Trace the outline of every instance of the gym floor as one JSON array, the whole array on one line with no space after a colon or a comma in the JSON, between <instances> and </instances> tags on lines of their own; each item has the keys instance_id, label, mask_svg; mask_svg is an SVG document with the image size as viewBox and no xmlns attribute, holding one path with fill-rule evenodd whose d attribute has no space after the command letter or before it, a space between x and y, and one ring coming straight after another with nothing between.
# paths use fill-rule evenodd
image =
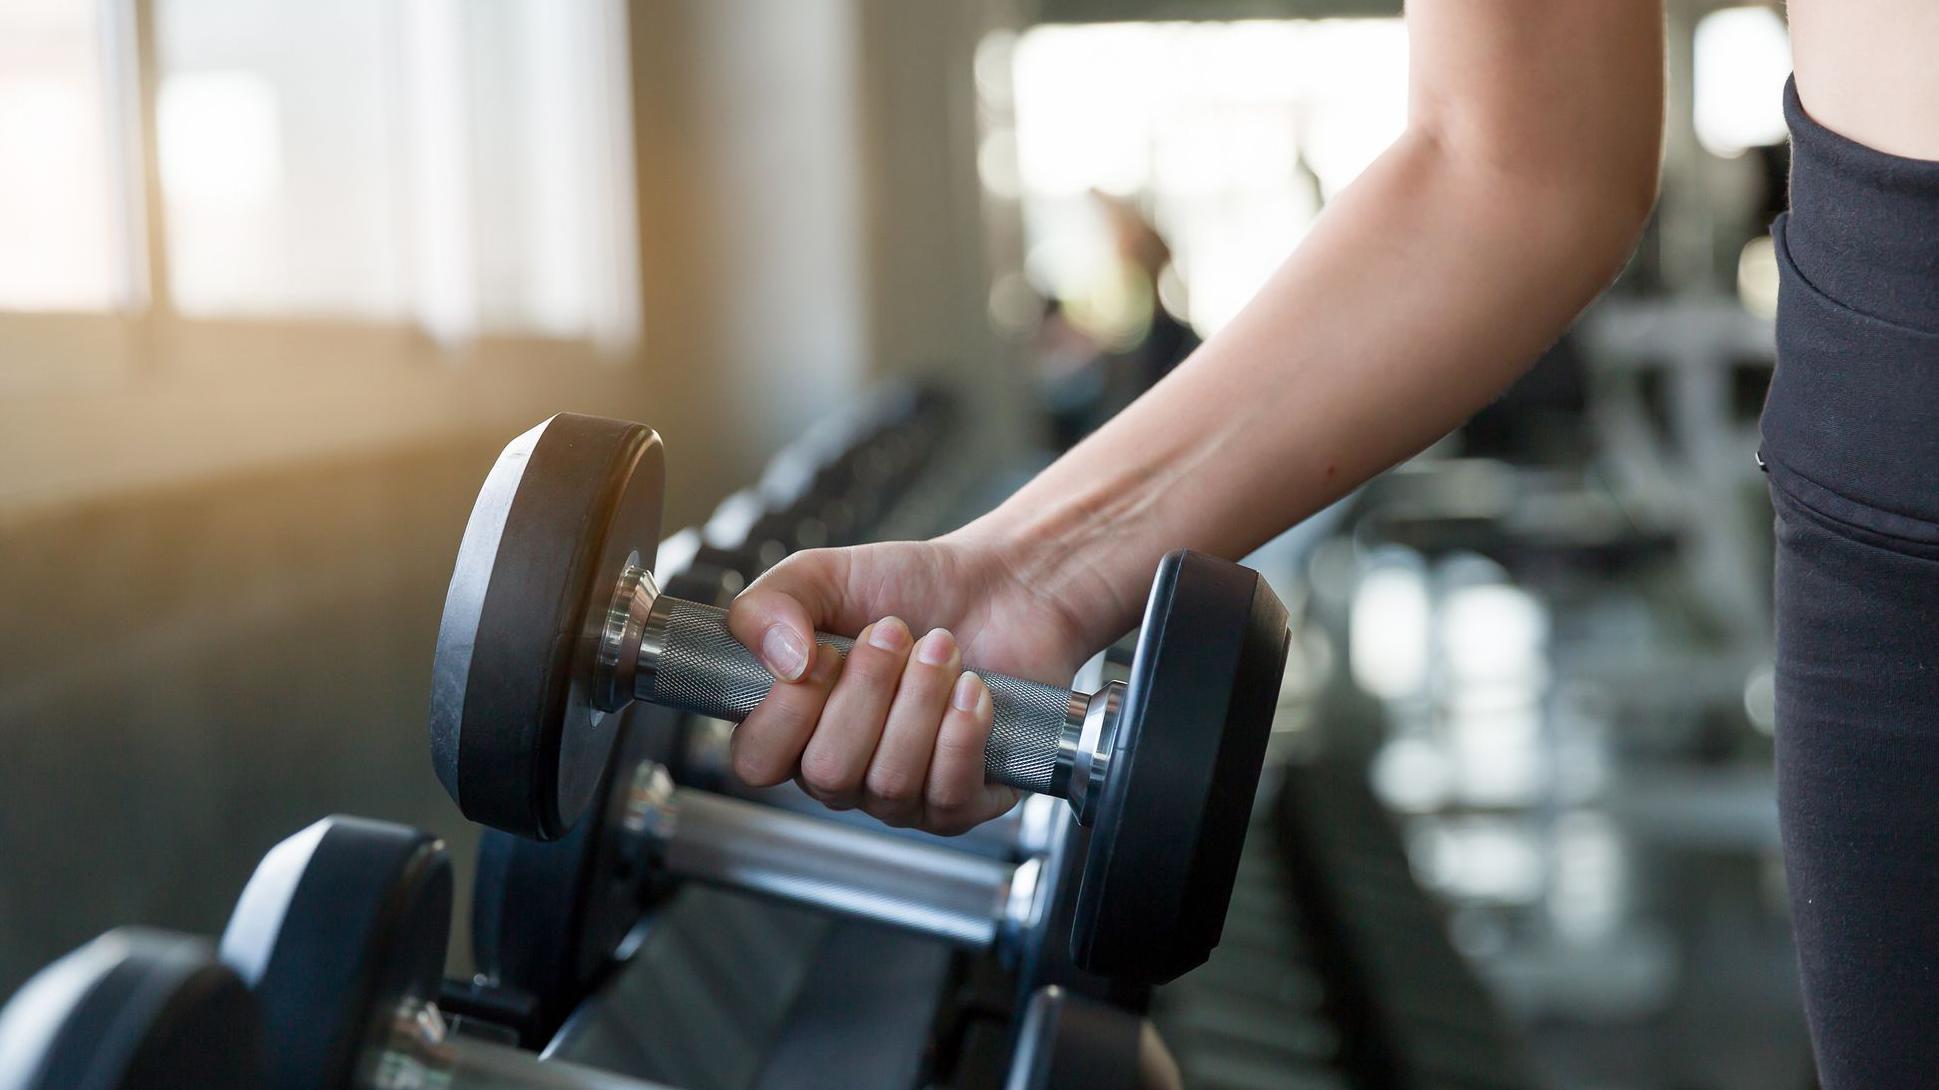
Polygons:
<instances>
[{"instance_id":1,"label":"gym floor","mask_svg":"<svg viewBox=\"0 0 1939 1090\"><path fill-rule=\"evenodd\" d=\"M215 935L264 851L321 816L350 813L434 830L451 844L464 920L477 832L440 788L424 746L428 680L452 559L477 487L505 440L560 410L638 419L667 447L666 531L698 525L796 439L898 384L949 390L961 415L943 473L879 534L928 532L981 509L1130 400L1229 317L1403 122L1406 45L1395 4L1372 0L972 0L595 0L478 6L231 0L37 0L0 6L0 633L0 997L99 932L130 923ZM1360 828L1325 843L1264 791L1224 953L1156 996L1151 1014L1194 1086L1410 1086L1421 1035L1460 1021L1470 985L1499 1019L1503 1086L1749 1090L1813 1085L1777 852L1771 760L1770 511L1749 450L1771 365L1775 273L1767 227L1783 197L1785 26L1773 7L1674 0L1663 198L1630 268L1530 375L1462 431L1252 557L1294 614L1294 643L1269 762L1269 785L1342 781L1370 799ZM1380 930L1350 876L1375 843L1403 866L1460 987L1437 992L1382 975L1379 951L1415 938ZM1251 987L1267 973L1312 984L1359 1013L1303 1044ZM1308 948L1332 926L1377 953L1343 960ZM474 955L459 929L446 973L468 977Z\"/></svg>"}]
</instances>

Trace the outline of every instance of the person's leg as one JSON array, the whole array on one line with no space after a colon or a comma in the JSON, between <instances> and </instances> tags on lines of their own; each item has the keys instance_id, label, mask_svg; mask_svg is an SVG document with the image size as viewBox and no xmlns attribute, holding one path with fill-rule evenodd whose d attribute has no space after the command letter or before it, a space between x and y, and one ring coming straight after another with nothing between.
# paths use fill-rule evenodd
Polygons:
<instances>
[{"instance_id":1,"label":"person's leg","mask_svg":"<svg viewBox=\"0 0 1939 1090\"><path fill-rule=\"evenodd\" d=\"M1779 789L1786 864L1811 1027L1826 1090L1939 1083L1939 164L1890 156L1846 139L1813 122L1793 91L1786 92L1794 155L1791 210L1775 227L1783 279L1778 322L1778 367L1765 411L1763 452L1777 515L1776 583Z\"/></svg>"}]
</instances>

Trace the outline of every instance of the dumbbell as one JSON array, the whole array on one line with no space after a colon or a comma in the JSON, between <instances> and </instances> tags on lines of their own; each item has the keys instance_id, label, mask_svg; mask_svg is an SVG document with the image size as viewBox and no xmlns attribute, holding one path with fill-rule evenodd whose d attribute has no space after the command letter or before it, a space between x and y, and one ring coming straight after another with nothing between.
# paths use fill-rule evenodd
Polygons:
<instances>
[{"instance_id":1,"label":"dumbbell","mask_svg":"<svg viewBox=\"0 0 1939 1090\"><path fill-rule=\"evenodd\" d=\"M465 529L440 625L430 715L431 751L439 780L467 817L522 836L556 840L587 810L611 749L616 711L640 700L734 722L745 718L773 684L772 677L726 629L724 609L661 595L650 574L659 528L664 474L659 436L640 424L560 413L511 441L490 471ZM1071 937L1074 961L1088 972L1163 982L1202 962L1217 942L1259 775L1289 641L1285 610L1257 572L1183 550L1160 562L1127 684L1084 694L995 674L985 676L996 710L984 762L991 781L1067 799L1093 834ZM821 634L817 642L840 654L851 641Z\"/></svg>"},{"instance_id":2,"label":"dumbbell","mask_svg":"<svg viewBox=\"0 0 1939 1090\"><path fill-rule=\"evenodd\" d=\"M207 942L164 932L130 928L108 932L31 977L0 1012L0 1090L262 1090L264 1069L261 1030L255 1001L236 974L218 961Z\"/></svg>"},{"instance_id":3,"label":"dumbbell","mask_svg":"<svg viewBox=\"0 0 1939 1090\"><path fill-rule=\"evenodd\" d=\"M1183 1083L1177 1064L1153 1025L1139 1015L1053 987L1044 988L1031 999L1021 1026L1005 1090L1108 1090L1177 1090Z\"/></svg>"},{"instance_id":4,"label":"dumbbell","mask_svg":"<svg viewBox=\"0 0 1939 1090\"><path fill-rule=\"evenodd\" d=\"M355 818L331 816L273 847L250 879L222 936L220 956L255 993L269 1047L269 1090L664 1090L652 1083L560 1061L541 1061L525 1051L453 1029L438 1005L452 900L450 857L441 840L409 827ZM1067 1036L1036 1030L1033 1037L1056 1049Z\"/></svg>"},{"instance_id":5,"label":"dumbbell","mask_svg":"<svg viewBox=\"0 0 1939 1090\"><path fill-rule=\"evenodd\" d=\"M622 728L605 796L565 839L543 843L488 829L480 841L474 885L472 931L474 962L492 984L531 996L534 1015L527 1039L547 1037L605 976L613 955L653 898L680 881L694 881L923 934L971 952L991 952L1017 970L1024 999L1037 984L1055 982L1102 994L1106 990L1056 956L1052 921L1067 923L1079 876L1063 857L1034 857L1012 863L675 785L655 752L664 742L630 719Z\"/></svg>"},{"instance_id":6,"label":"dumbbell","mask_svg":"<svg viewBox=\"0 0 1939 1090\"><path fill-rule=\"evenodd\" d=\"M220 956L255 993L269 1047L269 1090L663 1090L653 1084L574 1065L539 1061L526 1051L456 1030L438 1005L452 900L451 866L443 842L421 831L389 823L337 816L323 819L277 845L266 855L244 889L220 942Z\"/></svg>"}]
</instances>

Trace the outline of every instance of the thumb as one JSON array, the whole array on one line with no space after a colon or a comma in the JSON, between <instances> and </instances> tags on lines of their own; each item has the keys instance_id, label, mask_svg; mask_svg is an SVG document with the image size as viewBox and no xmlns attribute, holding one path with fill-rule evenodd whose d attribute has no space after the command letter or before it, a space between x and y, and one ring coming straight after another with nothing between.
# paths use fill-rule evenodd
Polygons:
<instances>
[{"instance_id":1,"label":"thumb","mask_svg":"<svg viewBox=\"0 0 1939 1090\"><path fill-rule=\"evenodd\" d=\"M807 676L817 650L814 635L819 626L838 613L842 595L835 550L812 550L792 555L756 581L733 601L728 613L729 633L748 648L778 680L794 682Z\"/></svg>"}]
</instances>

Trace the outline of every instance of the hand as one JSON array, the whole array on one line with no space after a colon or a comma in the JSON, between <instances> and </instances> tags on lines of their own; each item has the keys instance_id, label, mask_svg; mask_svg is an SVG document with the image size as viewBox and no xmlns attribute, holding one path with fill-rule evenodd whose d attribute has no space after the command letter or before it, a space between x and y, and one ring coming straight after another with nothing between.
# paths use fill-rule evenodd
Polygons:
<instances>
[{"instance_id":1,"label":"hand","mask_svg":"<svg viewBox=\"0 0 1939 1090\"><path fill-rule=\"evenodd\" d=\"M1060 578L1005 546L963 532L929 542L899 542L798 552L764 575L732 603L728 627L777 677L772 691L735 732L732 745L733 770L748 784L767 787L794 776L811 796L834 809L860 808L885 822L953 836L1009 810L1020 797L1017 789L984 782L984 748L992 723L992 698L974 667L1062 686L1092 650L1087 644L1097 621L1076 605L1087 599L1072 579ZM813 643L814 631L856 635L855 647L845 658Z\"/></svg>"}]
</instances>

